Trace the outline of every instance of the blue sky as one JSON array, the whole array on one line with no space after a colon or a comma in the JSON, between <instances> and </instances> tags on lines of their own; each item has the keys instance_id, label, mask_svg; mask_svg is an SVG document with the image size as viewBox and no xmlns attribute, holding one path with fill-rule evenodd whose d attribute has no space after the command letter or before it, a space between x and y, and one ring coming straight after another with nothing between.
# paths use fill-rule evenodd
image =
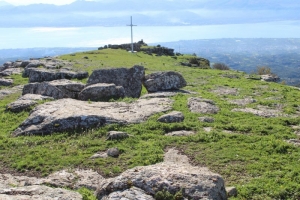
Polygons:
<instances>
[{"instance_id":1,"label":"blue sky","mask_svg":"<svg viewBox=\"0 0 300 200\"><path fill-rule=\"evenodd\" d=\"M76 0L5 0L5 2L18 6L21 5L38 4L38 3L51 4L60 5L69 4L75 1Z\"/></svg>"}]
</instances>

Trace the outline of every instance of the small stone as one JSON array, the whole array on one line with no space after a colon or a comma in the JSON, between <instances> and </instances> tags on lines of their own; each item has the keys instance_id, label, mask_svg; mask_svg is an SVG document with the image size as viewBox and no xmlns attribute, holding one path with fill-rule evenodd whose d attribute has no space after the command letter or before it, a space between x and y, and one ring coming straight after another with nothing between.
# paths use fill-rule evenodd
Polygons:
<instances>
[{"instance_id":1,"label":"small stone","mask_svg":"<svg viewBox=\"0 0 300 200\"><path fill-rule=\"evenodd\" d=\"M210 117L199 117L199 119L198 117L199 121L209 123L213 123L214 122L214 118Z\"/></svg>"},{"instance_id":2,"label":"small stone","mask_svg":"<svg viewBox=\"0 0 300 200\"><path fill-rule=\"evenodd\" d=\"M180 112L176 111L174 111L168 114L166 114L160 117L157 121L165 123L171 123L182 122L184 119L184 115Z\"/></svg>"},{"instance_id":3,"label":"small stone","mask_svg":"<svg viewBox=\"0 0 300 200\"><path fill-rule=\"evenodd\" d=\"M118 157L120 154L120 152L118 148L111 148L107 150L107 155L111 157Z\"/></svg>"},{"instance_id":4,"label":"small stone","mask_svg":"<svg viewBox=\"0 0 300 200\"><path fill-rule=\"evenodd\" d=\"M227 195L227 197L236 197L238 193L237 189L234 187L226 187L226 190L225 188Z\"/></svg>"},{"instance_id":5,"label":"small stone","mask_svg":"<svg viewBox=\"0 0 300 200\"><path fill-rule=\"evenodd\" d=\"M103 153L97 153L90 157L90 159L103 158L107 158L108 156L109 155L105 152L101 152Z\"/></svg>"},{"instance_id":6,"label":"small stone","mask_svg":"<svg viewBox=\"0 0 300 200\"><path fill-rule=\"evenodd\" d=\"M107 133L107 140L114 140L123 139L129 137L129 135L127 133L118 131L111 131Z\"/></svg>"},{"instance_id":7,"label":"small stone","mask_svg":"<svg viewBox=\"0 0 300 200\"><path fill-rule=\"evenodd\" d=\"M166 134L166 136L188 136L193 135L196 133L192 131L188 131L182 130L181 131L177 131L171 132Z\"/></svg>"}]
</instances>

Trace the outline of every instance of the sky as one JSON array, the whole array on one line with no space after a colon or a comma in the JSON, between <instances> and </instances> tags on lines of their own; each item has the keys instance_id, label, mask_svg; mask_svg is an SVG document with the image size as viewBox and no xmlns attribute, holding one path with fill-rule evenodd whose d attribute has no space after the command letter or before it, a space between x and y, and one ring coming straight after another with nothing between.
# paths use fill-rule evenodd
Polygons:
<instances>
[{"instance_id":1,"label":"sky","mask_svg":"<svg viewBox=\"0 0 300 200\"><path fill-rule=\"evenodd\" d=\"M6 2L17 6L22 5L37 4L41 3L45 4L49 4L62 5L69 4L75 1L76 0L5 0Z\"/></svg>"}]
</instances>

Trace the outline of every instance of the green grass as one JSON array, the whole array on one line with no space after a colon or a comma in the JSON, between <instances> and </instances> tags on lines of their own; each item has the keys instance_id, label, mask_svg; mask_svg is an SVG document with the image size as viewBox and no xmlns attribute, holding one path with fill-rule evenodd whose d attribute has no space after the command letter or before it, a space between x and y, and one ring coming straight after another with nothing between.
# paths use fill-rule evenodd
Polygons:
<instances>
[{"instance_id":1,"label":"green grass","mask_svg":"<svg viewBox=\"0 0 300 200\"><path fill-rule=\"evenodd\" d=\"M68 55L61 56L62 59L73 61L77 70L84 70L91 73L94 69L116 67L131 67L135 65L144 65L147 74L157 71L179 71L189 83L184 89L198 93L189 95L179 94L173 98L175 102L172 110L182 111L185 117L184 122L171 124L158 123L157 119L161 114L154 115L144 123L124 126L118 125L111 125L97 129L79 131L71 133L56 133L48 136L12 137L11 133L29 115L29 111L16 114L5 111L5 106L17 98L20 94L11 95L0 101L0 166L23 172L33 171L45 176L54 171L66 168L89 168L99 171L106 177L115 176L127 169L137 166L154 164L163 160L164 149L171 146L180 148L193 159L194 163L207 167L214 172L219 173L225 180L227 186L236 186L238 190L238 199L300 199L300 170L299 166L300 149L285 142L285 140L299 137L293 133L292 125L299 126L300 120L298 116L299 106L300 90L279 84L263 82L244 78L248 75L241 72L206 69L179 66L179 62L188 60L191 56L180 56L176 59L164 56L159 57L146 55L142 53L132 54L122 50L107 50L78 53L74 56ZM287 117L263 118L252 114L239 112L231 112L232 109L240 107L229 102L229 100L246 98L251 97L257 101L247 106L254 108L258 106L277 107L280 103L283 113L297 116ZM220 113L213 115L205 115L190 112L187 106L187 99L192 96L205 98L213 100L220 109ZM96 159L88 159L95 153L112 147L118 147L122 153L118 158ZM113 141L106 141L106 133L112 130L124 131L133 136L123 140ZM168 137L163 134L178 130L195 130L196 135L185 137ZM239 90L237 96L231 95L217 94L211 91L219 87L235 88ZM202 116L210 116L215 118L215 123L202 123L197 118ZM16 76L17 84L23 84L29 80ZM81 193L89 198L90 192L82 189ZM209 133L204 131L204 127L212 127L213 131ZM235 75L235 79L225 78L230 75ZM130 102L135 99L127 98L125 102ZM162 193L163 198L167 198L167 194ZM146 94L145 87L141 93ZM82 58L88 55L88 59ZM275 96L279 100L274 100Z\"/></svg>"}]
</instances>

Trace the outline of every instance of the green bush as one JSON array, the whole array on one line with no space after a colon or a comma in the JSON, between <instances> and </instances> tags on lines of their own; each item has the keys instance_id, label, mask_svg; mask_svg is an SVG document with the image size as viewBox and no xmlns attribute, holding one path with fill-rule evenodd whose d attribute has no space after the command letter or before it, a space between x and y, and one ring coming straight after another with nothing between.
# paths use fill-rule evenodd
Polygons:
<instances>
[{"instance_id":1,"label":"green bush","mask_svg":"<svg viewBox=\"0 0 300 200\"><path fill-rule=\"evenodd\" d=\"M214 68L212 69L223 70L230 70L230 69L226 64L222 63L214 63L212 67Z\"/></svg>"}]
</instances>

